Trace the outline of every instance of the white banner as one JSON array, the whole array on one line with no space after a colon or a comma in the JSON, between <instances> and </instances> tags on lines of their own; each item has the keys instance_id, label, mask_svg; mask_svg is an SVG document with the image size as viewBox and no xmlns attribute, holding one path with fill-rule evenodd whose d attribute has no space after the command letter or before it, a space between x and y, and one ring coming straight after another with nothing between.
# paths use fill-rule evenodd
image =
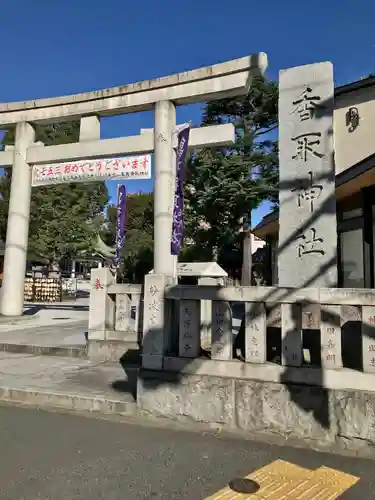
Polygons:
<instances>
[{"instance_id":1,"label":"white banner","mask_svg":"<svg viewBox=\"0 0 375 500\"><path fill-rule=\"evenodd\" d=\"M46 165L34 165L32 171L32 186L41 186L55 184L74 182L78 182L101 181L110 179L115 180L122 180L151 179L151 155L139 155L141 156L125 157L95 160L79 161Z\"/></svg>"}]
</instances>

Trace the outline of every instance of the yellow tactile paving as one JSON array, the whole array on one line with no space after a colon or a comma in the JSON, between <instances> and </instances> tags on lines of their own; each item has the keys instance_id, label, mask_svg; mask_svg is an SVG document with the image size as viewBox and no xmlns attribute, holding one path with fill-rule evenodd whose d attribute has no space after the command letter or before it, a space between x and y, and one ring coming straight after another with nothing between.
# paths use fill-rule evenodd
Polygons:
<instances>
[{"instance_id":1,"label":"yellow tactile paving","mask_svg":"<svg viewBox=\"0 0 375 500\"><path fill-rule=\"evenodd\" d=\"M236 493L227 486L204 500L320 500L334 500L359 481L359 478L324 466L314 470L307 469L282 460L277 460L246 476L248 479L252 479L258 483L260 488L256 494L246 494Z\"/></svg>"},{"instance_id":2,"label":"yellow tactile paving","mask_svg":"<svg viewBox=\"0 0 375 500\"><path fill-rule=\"evenodd\" d=\"M337 498L359 481L359 478L336 470L325 467L321 467L312 473L310 480L306 484L302 492L294 498L302 500L329 500Z\"/></svg>"},{"instance_id":3,"label":"yellow tactile paving","mask_svg":"<svg viewBox=\"0 0 375 500\"><path fill-rule=\"evenodd\" d=\"M332 485L339 484L347 484L351 486L357 482L358 482L359 478L343 472L323 466L315 470L315 474L318 475L321 481L327 482Z\"/></svg>"},{"instance_id":4,"label":"yellow tactile paving","mask_svg":"<svg viewBox=\"0 0 375 500\"><path fill-rule=\"evenodd\" d=\"M283 460L277 460L257 470L250 474L251 478L254 478L261 474L274 475L280 476L297 477L306 472L311 472L310 470L291 463Z\"/></svg>"}]
</instances>

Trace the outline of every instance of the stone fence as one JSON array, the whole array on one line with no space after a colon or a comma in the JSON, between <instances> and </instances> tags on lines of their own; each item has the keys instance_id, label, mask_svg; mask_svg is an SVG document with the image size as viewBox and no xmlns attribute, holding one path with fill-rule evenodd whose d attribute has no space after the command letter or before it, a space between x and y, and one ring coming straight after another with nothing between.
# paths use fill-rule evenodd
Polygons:
<instances>
[{"instance_id":1,"label":"stone fence","mask_svg":"<svg viewBox=\"0 0 375 500\"><path fill-rule=\"evenodd\" d=\"M128 349L137 350L141 342L143 309L143 286L136 284L116 284L116 274L109 268L92 269L90 287L89 325L88 338L88 354L92 358L117 361Z\"/></svg>"},{"instance_id":2,"label":"stone fence","mask_svg":"<svg viewBox=\"0 0 375 500\"><path fill-rule=\"evenodd\" d=\"M244 304L240 317L244 317L244 358L247 363L262 364L273 360L267 343L273 341L273 348L280 351L279 358L283 366L298 367L308 364L330 369L353 368L356 361L358 369L364 372L375 372L375 290L339 289L294 289L274 287L236 287L168 286L165 291L165 298L179 302L179 343L178 356L186 358L200 357L200 335L199 308L202 300L212 301L211 337L212 343L210 356L211 360L232 360L233 330L233 311L236 305ZM351 344L351 356L361 357L360 367L357 360L348 360L344 344ZM279 342L271 336L278 328L280 337ZM315 350L317 346L319 353L314 352L304 356L304 351ZM358 346L354 353L354 345Z\"/></svg>"},{"instance_id":3,"label":"stone fence","mask_svg":"<svg viewBox=\"0 0 375 500\"><path fill-rule=\"evenodd\" d=\"M254 437L277 443L286 441L327 449L353 449L372 456L375 437L375 290L333 289L295 289L268 287L179 286L168 284L162 276L146 278L142 367L138 381L137 404L145 411L182 421L204 422L216 427L249 433ZM211 349L201 350L199 342L200 334L199 309L201 300L212 301ZM232 343L232 313L241 319L245 310L243 359L234 359ZM273 348L279 349L279 359L272 358ZM177 327L171 318L177 315L179 319ZM162 328L163 321L171 331ZM177 335L178 342L170 342Z\"/></svg>"},{"instance_id":4,"label":"stone fence","mask_svg":"<svg viewBox=\"0 0 375 500\"><path fill-rule=\"evenodd\" d=\"M338 370L342 381L348 380L347 387L372 389L375 377L366 378L366 374L375 373L375 290L343 289L299 289L272 287L168 286L163 277L154 275L146 277L143 335L143 367L148 369L211 375L280 380L282 376L291 381L322 385L322 377L336 380ZM200 305L204 301L212 301L211 347L203 350L200 342L201 336ZM233 314L243 323L242 357L233 352L234 335Z\"/></svg>"},{"instance_id":5,"label":"stone fence","mask_svg":"<svg viewBox=\"0 0 375 500\"><path fill-rule=\"evenodd\" d=\"M126 350L138 350L141 346L142 362L137 381L137 404L142 411L187 422L194 421L225 429L234 429L275 442L284 440L326 449L349 448L373 455L375 438L375 290L333 289L296 289L267 287L179 286L163 275L146 275L145 285L118 285L110 269L99 269L92 272L90 302L89 355L102 360L119 360ZM202 315L200 309L205 300L211 303L211 345L201 345ZM237 328L242 320L240 359L233 351L233 315ZM137 334L142 326L141 338Z\"/></svg>"},{"instance_id":6,"label":"stone fence","mask_svg":"<svg viewBox=\"0 0 375 500\"><path fill-rule=\"evenodd\" d=\"M132 342L142 347L142 367L154 370L191 371L198 366L212 367L206 370L219 370L220 374L230 373L234 376L243 376L259 367L271 369L295 368L290 372L297 373L301 367L305 377L307 368L313 373L335 370L347 371L355 369L357 373L375 373L375 290L306 288L300 289L273 287L227 287L211 285L173 285L163 275L146 275L145 286L136 284L115 284L115 276L110 269L103 268L92 271L91 284L89 326L89 341L112 341ZM241 337L240 352L233 352L235 333ZM207 303L211 304L209 308L211 316L208 320L200 308ZM202 331L208 329L209 341L202 345ZM242 326L238 333L240 322Z\"/></svg>"}]
</instances>

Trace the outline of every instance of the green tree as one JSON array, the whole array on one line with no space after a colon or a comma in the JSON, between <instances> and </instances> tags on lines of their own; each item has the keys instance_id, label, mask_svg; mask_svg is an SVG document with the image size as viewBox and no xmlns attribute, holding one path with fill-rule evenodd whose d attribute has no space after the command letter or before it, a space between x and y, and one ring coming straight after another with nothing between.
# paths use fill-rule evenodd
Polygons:
<instances>
[{"instance_id":1,"label":"green tree","mask_svg":"<svg viewBox=\"0 0 375 500\"><path fill-rule=\"evenodd\" d=\"M250 214L262 201L267 199L274 203L277 199L278 191L278 152L276 139L278 90L277 83L259 77L254 80L248 94L243 97L213 101L207 104L204 109L202 125L233 123L236 131L236 140L234 145L227 148L205 149L193 155L189 162L185 187L186 196L185 213L187 243L193 241L202 259L212 258L216 248L219 255L228 254L231 248L240 246L239 230L249 222Z\"/></svg>"},{"instance_id":2,"label":"green tree","mask_svg":"<svg viewBox=\"0 0 375 500\"><path fill-rule=\"evenodd\" d=\"M87 183L74 183L37 187L32 187L29 239L29 254L45 258L52 262L58 261L65 256L72 256L83 250L91 251L93 242L98 229L98 221L108 201L108 193L104 182L91 182ZM75 142L79 140L79 122L55 124L36 127L36 141L42 141L46 146ZM4 200L0 209L0 236L5 240L12 169L6 168L0 180L0 189ZM14 129L10 129L4 136L2 145L14 144Z\"/></svg>"},{"instance_id":3,"label":"green tree","mask_svg":"<svg viewBox=\"0 0 375 500\"><path fill-rule=\"evenodd\" d=\"M124 271L128 278L132 280L141 280L145 274L152 269L153 259L153 193L141 193L127 195L126 211L127 215L125 244L122 254L124 265ZM102 238L105 243L110 246L115 245L116 237L116 205L110 205L107 209L107 218L105 228L102 234Z\"/></svg>"}]
</instances>

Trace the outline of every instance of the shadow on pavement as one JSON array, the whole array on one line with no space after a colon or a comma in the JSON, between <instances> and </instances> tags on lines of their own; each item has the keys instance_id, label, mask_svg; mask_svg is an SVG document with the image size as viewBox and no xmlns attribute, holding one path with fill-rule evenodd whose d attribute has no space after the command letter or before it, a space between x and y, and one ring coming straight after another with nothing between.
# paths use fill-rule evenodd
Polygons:
<instances>
[{"instance_id":1,"label":"shadow on pavement","mask_svg":"<svg viewBox=\"0 0 375 500\"><path fill-rule=\"evenodd\" d=\"M138 374L141 363L141 357L140 350L132 349L128 349L120 359L120 364L125 374L125 379L113 381L111 385L114 390L121 393L130 393L136 401L137 397L137 386Z\"/></svg>"}]
</instances>

